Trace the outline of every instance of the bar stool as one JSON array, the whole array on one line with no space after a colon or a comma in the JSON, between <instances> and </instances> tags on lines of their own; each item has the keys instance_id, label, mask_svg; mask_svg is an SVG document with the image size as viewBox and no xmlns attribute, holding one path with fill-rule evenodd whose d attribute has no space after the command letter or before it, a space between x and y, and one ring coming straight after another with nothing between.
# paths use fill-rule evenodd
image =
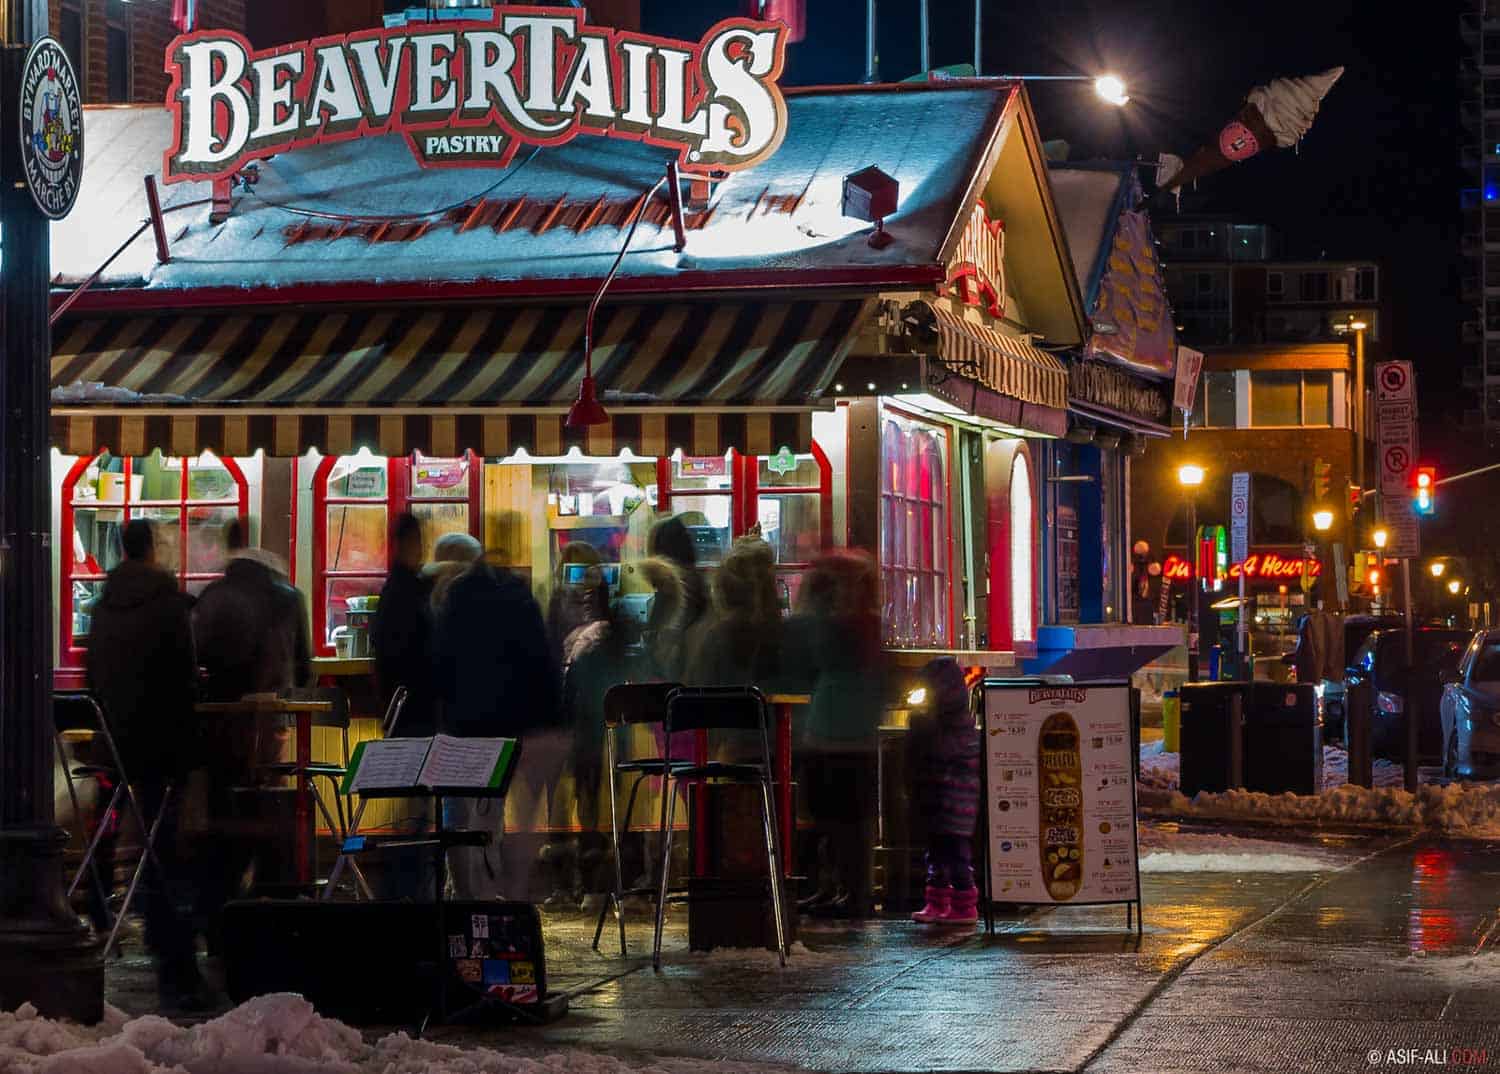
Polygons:
<instances>
[{"instance_id":1,"label":"bar stool","mask_svg":"<svg viewBox=\"0 0 1500 1074\"><path fill-rule=\"evenodd\" d=\"M368 800L362 796L357 808L342 794L342 780L334 782L334 794L342 815L347 813L349 821L340 841L339 850L322 895L323 900L332 900L346 862L351 870L356 884L355 897L374 898L353 854L357 847L362 847L358 831ZM408 688L399 685L393 693L382 719L382 738L393 738L409 696ZM348 753L346 731L345 740L346 758Z\"/></svg>"},{"instance_id":2,"label":"bar stool","mask_svg":"<svg viewBox=\"0 0 1500 1074\"><path fill-rule=\"evenodd\" d=\"M314 714L310 719L313 727L334 728L340 731L342 743L342 763L313 762L300 766L295 760L266 763L258 766L263 773L280 778L306 777L309 793L333 835L341 841L348 835L348 824L339 787L347 771L350 758L349 730L350 720L347 695L338 687L282 689L278 694L283 700L328 701L334 703L332 712ZM318 779L326 780L331 785L334 808L331 812L317 786Z\"/></svg>"},{"instance_id":3,"label":"bar stool","mask_svg":"<svg viewBox=\"0 0 1500 1074\"><path fill-rule=\"evenodd\" d=\"M104 948L107 953L113 949L119 929L128 912L148 860L155 864L155 883L165 886L165 875L155 851L155 843L162 819L167 811L176 786L171 781L167 782L157 814L148 823L134 786L130 781L102 706L90 693L54 693L52 708L55 748L62 766L74 815L81 822L81 812L74 782L74 776L105 775L113 781L113 791L92 832L86 833L87 844L84 856L68 885L67 894L71 899L86 870L91 873L105 910L109 914L107 891L98 872L95 857L108 825L109 817L124 800L142 836L142 850L118 911L111 915L111 926ZM107 764L69 767L63 733L79 733L103 739L108 751Z\"/></svg>"},{"instance_id":4,"label":"bar stool","mask_svg":"<svg viewBox=\"0 0 1500 1074\"><path fill-rule=\"evenodd\" d=\"M663 845L659 896L657 901L653 955L653 969L660 970L660 955L665 918L675 805L672 782L689 780L727 784L759 784L761 791L761 810L765 836L773 912L780 963L785 966L787 950L781 880L781 859L775 805L769 731L769 710L764 695L755 686L680 688L669 695L664 723L669 749L673 734L686 731L747 731L759 734L760 762L708 762L701 764L667 765L665 775L666 814L663 823Z\"/></svg>"},{"instance_id":5,"label":"bar stool","mask_svg":"<svg viewBox=\"0 0 1500 1074\"><path fill-rule=\"evenodd\" d=\"M635 758L623 757L619 738L633 726L665 724L668 697L681 686L677 683L652 682L617 684L609 689L604 698L606 765L608 773L615 881L614 887L600 910L592 948L598 950L606 917L613 905L619 926L621 956L627 953L624 920L624 898L633 895L657 896L656 887L625 889L621 851L622 834L628 834L639 790L646 779L664 777L669 766L684 766L692 761L671 759L670 739L664 740L661 756ZM635 774L622 823L618 808L619 776ZM660 826L664 826L667 809L664 784Z\"/></svg>"}]
</instances>

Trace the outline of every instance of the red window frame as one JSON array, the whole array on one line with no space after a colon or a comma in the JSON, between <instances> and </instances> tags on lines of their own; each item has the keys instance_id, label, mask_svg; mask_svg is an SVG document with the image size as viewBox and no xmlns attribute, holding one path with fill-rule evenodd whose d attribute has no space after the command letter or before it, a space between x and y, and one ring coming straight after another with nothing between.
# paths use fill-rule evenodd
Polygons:
<instances>
[{"instance_id":1,"label":"red window frame","mask_svg":"<svg viewBox=\"0 0 1500 1074\"><path fill-rule=\"evenodd\" d=\"M942 593L936 613L943 617L944 637L936 642L937 647L948 647L956 635L956 609L955 604L952 475L955 433L952 427L896 406L880 404L880 431L877 439L881 477L877 492L880 509L879 515L881 555L879 564L883 587L891 571L922 574L937 574L936 567L929 571L896 566L884 561L885 535L885 500L893 494L885 492L885 468L890 462L885 456L884 418L889 415L941 432L944 440L941 501L931 498L919 501L927 510L941 503L944 514L944 525L941 539L942 549L933 548L933 562L937 564L940 556L943 566ZM884 624L887 643L895 644L889 636L889 624ZM930 531L930 526L923 526L924 532Z\"/></svg>"},{"instance_id":2,"label":"red window frame","mask_svg":"<svg viewBox=\"0 0 1500 1074\"><path fill-rule=\"evenodd\" d=\"M90 582L104 581L105 574L83 571L74 559L73 544L75 512L79 509L117 509L122 511L122 522L129 523L137 510L174 509L179 512L179 563L175 573L180 587L185 590L190 581L210 581L220 576L220 572L189 571L189 511L194 508L236 508L241 522L248 520L249 494L248 483L238 463L231 457L213 456L235 480L238 495L231 499L193 500L188 497L190 467L181 465L178 499L132 501L131 491L134 457L123 456L123 497L118 504L93 501L75 502L75 490L78 482L95 460L108 451L107 447L90 456L79 457L65 474L60 488L59 555L59 668L83 668L87 649L76 644L72 632L72 586L75 581Z\"/></svg>"},{"instance_id":3,"label":"red window frame","mask_svg":"<svg viewBox=\"0 0 1500 1074\"><path fill-rule=\"evenodd\" d=\"M464 502L468 509L468 532L482 542L482 518L481 503L484 458L466 450L463 457L469 464L467 497L461 500L455 497L414 496L411 492L412 476L411 469L417 454L387 458L387 491L384 499L340 496L330 496L328 489L329 474L340 459L352 456L325 456L320 459L312 477L312 525L311 602L313 649L318 656L333 656L336 648L326 637L329 579L346 578L380 580L382 585L388 574L394 550L394 527L397 516L414 504ZM330 572L327 568L327 548L328 536L327 507L340 505L385 506L387 513L387 562L384 570L359 570Z\"/></svg>"},{"instance_id":4,"label":"red window frame","mask_svg":"<svg viewBox=\"0 0 1500 1074\"><path fill-rule=\"evenodd\" d=\"M730 487L726 489L672 489L672 457L658 457L657 464L659 514L670 514L673 496L727 496L731 498L731 537L737 538L747 533L759 518L759 499L762 491L770 495L797 494L817 494L820 498L820 543L824 552L833 547L832 466L824 450L814 440L810 450L819 468L820 478L817 486L768 486L763 491L759 483L759 463L765 456L743 455L734 449L729 452ZM797 570L810 566L808 562L786 562L777 565L778 569Z\"/></svg>"}]
</instances>

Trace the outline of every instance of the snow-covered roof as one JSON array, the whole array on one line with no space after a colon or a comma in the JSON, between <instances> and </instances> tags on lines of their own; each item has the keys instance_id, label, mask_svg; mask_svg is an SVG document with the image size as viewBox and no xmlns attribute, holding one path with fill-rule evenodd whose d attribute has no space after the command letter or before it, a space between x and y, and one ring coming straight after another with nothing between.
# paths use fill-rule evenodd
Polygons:
<instances>
[{"instance_id":1,"label":"snow-covered roof","mask_svg":"<svg viewBox=\"0 0 1500 1074\"><path fill-rule=\"evenodd\" d=\"M1132 178L1132 165L1108 163L1072 164L1050 161L1048 166L1053 196L1065 233L1086 308L1093 310L1121 211L1131 206L1125 204Z\"/></svg>"},{"instance_id":2,"label":"snow-covered roof","mask_svg":"<svg viewBox=\"0 0 1500 1074\"><path fill-rule=\"evenodd\" d=\"M604 276L625 235L618 223L537 227L462 226L456 210L482 199L572 204L636 198L662 175L670 152L644 144L587 136L560 147L521 151L509 170L422 169L399 135L294 150L263 163L251 192L237 191L233 211L224 223L211 223L208 184L186 182L162 189L171 262L158 265L149 234L137 240L103 275L94 289L143 289L167 301L170 292L194 289L265 289L310 284L509 284L586 282ZM712 288L716 278L756 273L804 284L834 271L846 282L866 269L872 281L886 270L935 267L948 232L965 208L963 197L1012 87L1006 85L950 87L938 86L821 90L788 95L787 138L767 163L718 184L709 213L690 231L684 252L673 251L671 226L642 221L620 278ZM162 153L171 141L169 114L157 106L86 109L86 156L82 194L71 217L53 226L53 279L63 286L89 276L146 216L143 176L160 173ZM878 251L866 242L871 226L841 214L843 177L873 163L900 181L900 207L885 225L897 241ZM296 226L337 223L300 212L382 216L423 213L455 209L399 241L374 241L362 233L291 241Z\"/></svg>"}]
</instances>

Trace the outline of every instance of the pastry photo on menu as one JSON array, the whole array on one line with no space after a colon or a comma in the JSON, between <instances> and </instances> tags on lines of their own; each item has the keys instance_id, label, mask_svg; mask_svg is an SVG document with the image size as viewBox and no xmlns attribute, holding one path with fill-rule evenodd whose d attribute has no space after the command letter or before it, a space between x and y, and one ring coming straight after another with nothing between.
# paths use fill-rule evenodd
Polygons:
<instances>
[{"instance_id":1,"label":"pastry photo on menu","mask_svg":"<svg viewBox=\"0 0 1500 1074\"><path fill-rule=\"evenodd\" d=\"M1058 712L1047 716L1038 737L1038 754L1040 795L1039 838L1043 882L1050 896L1059 902L1071 899L1079 890L1083 873L1083 809L1080 735L1076 721L1070 713Z\"/></svg>"}]
</instances>

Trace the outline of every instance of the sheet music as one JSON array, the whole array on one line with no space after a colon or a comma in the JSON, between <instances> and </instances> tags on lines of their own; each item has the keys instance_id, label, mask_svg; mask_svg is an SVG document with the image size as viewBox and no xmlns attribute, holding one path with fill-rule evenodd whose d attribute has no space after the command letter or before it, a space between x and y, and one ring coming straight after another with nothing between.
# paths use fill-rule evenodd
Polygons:
<instances>
[{"instance_id":1,"label":"sheet music","mask_svg":"<svg viewBox=\"0 0 1500 1074\"><path fill-rule=\"evenodd\" d=\"M363 742L360 763L344 793L358 792L364 789L391 789L411 787L417 782L432 743L429 738L393 739Z\"/></svg>"},{"instance_id":2,"label":"sheet music","mask_svg":"<svg viewBox=\"0 0 1500 1074\"><path fill-rule=\"evenodd\" d=\"M482 788L488 787L501 753L509 740L500 738L459 738L438 734L432 741L432 745L417 781L424 787Z\"/></svg>"}]
</instances>

